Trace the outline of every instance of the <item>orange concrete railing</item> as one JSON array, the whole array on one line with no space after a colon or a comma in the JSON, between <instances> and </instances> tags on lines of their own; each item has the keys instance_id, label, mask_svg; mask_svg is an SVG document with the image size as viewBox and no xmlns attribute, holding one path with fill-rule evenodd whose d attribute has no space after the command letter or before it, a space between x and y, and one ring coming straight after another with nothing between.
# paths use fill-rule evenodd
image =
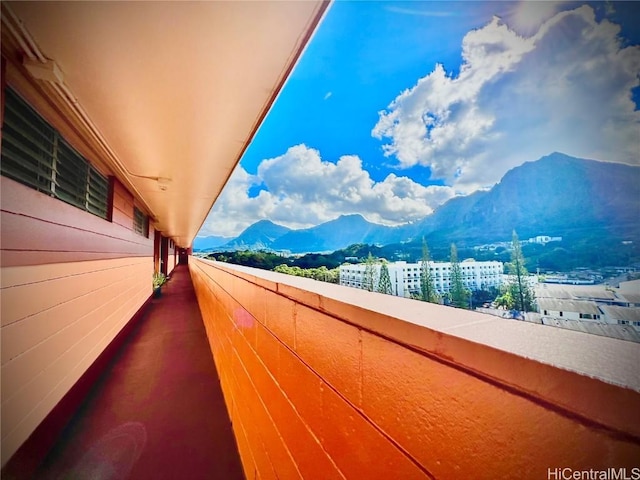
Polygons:
<instances>
[{"instance_id":1,"label":"orange concrete railing","mask_svg":"<svg viewBox=\"0 0 640 480\"><path fill-rule=\"evenodd\" d=\"M190 269L247 478L452 479L509 478L562 479L583 471L597 472L613 468L613 474L640 475L640 435L640 348L638 344L516 321L278 274L191 258Z\"/></svg>"}]
</instances>

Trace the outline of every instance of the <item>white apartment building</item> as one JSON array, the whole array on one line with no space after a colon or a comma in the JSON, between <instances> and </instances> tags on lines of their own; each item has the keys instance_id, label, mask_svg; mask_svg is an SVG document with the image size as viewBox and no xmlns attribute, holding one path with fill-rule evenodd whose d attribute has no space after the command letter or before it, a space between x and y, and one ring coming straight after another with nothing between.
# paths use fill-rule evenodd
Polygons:
<instances>
[{"instance_id":1,"label":"white apartment building","mask_svg":"<svg viewBox=\"0 0 640 480\"><path fill-rule=\"evenodd\" d=\"M470 259L460 262L463 284L471 291L486 289L492 287L499 287L502 283L503 266L502 262L493 261L479 262ZM401 261L387 264L392 287L392 293L397 296L408 297L412 294L419 295L421 290L421 263L409 263ZM451 285L451 262L430 262L430 270L434 285L440 294L449 292ZM340 265L340 285L349 286L362 289L365 275L366 263ZM374 290L377 290L380 274L381 264L375 263L376 274Z\"/></svg>"}]
</instances>

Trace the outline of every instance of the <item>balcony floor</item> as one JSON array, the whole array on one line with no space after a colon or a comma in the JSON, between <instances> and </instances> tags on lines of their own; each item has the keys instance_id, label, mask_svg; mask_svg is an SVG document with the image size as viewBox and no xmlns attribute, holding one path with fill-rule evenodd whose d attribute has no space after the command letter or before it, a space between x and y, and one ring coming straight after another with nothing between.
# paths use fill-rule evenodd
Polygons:
<instances>
[{"instance_id":1,"label":"balcony floor","mask_svg":"<svg viewBox=\"0 0 640 480\"><path fill-rule=\"evenodd\" d=\"M240 479L244 478L236 444L187 266L177 266L170 281L162 288L162 298L155 299L98 381L36 473L35 478L166 479Z\"/></svg>"}]
</instances>

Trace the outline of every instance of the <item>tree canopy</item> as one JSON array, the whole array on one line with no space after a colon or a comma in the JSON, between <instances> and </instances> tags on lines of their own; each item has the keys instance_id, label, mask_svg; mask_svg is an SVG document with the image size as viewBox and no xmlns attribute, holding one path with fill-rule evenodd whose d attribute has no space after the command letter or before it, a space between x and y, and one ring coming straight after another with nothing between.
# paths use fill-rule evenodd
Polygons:
<instances>
[{"instance_id":1,"label":"tree canopy","mask_svg":"<svg viewBox=\"0 0 640 480\"><path fill-rule=\"evenodd\" d=\"M422 251L420 284L421 288L421 300L432 303L439 303L439 296L434 284L430 268L431 264L431 260L429 251L426 240L423 237Z\"/></svg>"},{"instance_id":2,"label":"tree canopy","mask_svg":"<svg viewBox=\"0 0 640 480\"><path fill-rule=\"evenodd\" d=\"M524 258L519 240L516 232L513 230L512 239L511 261L506 265L510 278L504 289L503 295L498 299L498 303L510 309L514 309L520 311L535 311L535 296L529 284L529 274L525 266L526 262Z\"/></svg>"},{"instance_id":3,"label":"tree canopy","mask_svg":"<svg viewBox=\"0 0 640 480\"><path fill-rule=\"evenodd\" d=\"M371 253L370 252L365 263L365 269L363 279L363 288L368 291L374 291L377 283L377 272L376 263Z\"/></svg>"},{"instance_id":4,"label":"tree canopy","mask_svg":"<svg viewBox=\"0 0 640 480\"><path fill-rule=\"evenodd\" d=\"M392 285L388 268L387 263L383 261L380 268L380 277L378 283L378 287L377 291L381 293L388 294L392 294L393 292Z\"/></svg>"},{"instance_id":5,"label":"tree canopy","mask_svg":"<svg viewBox=\"0 0 640 480\"><path fill-rule=\"evenodd\" d=\"M291 266L284 264L282 264L275 267L274 271L291 275L298 276L331 283L339 283L339 268L332 269L328 269L324 266L317 268L304 269L297 266Z\"/></svg>"},{"instance_id":6,"label":"tree canopy","mask_svg":"<svg viewBox=\"0 0 640 480\"><path fill-rule=\"evenodd\" d=\"M469 292L465 287L463 282L462 273L455 244L451 244L450 263L451 261L450 282L450 296L452 305L459 308L469 308Z\"/></svg>"}]
</instances>

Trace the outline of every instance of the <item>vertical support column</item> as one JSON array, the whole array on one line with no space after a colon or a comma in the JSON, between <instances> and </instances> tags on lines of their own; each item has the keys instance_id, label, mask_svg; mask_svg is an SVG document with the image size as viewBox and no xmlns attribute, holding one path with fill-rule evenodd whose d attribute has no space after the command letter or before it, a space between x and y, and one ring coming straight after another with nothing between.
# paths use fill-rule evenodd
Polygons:
<instances>
[{"instance_id":1,"label":"vertical support column","mask_svg":"<svg viewBox=\"0 0 640 480\"><path fill-rule=\"evenodd\" d=\"M0 129L1 129L3 125L4 117L5 97L6 79L6 59L3 57L1 57L1 63L0 86ZM2 135L1 130L0 131L0 144L2 139Z\"/></svg>"},{"instance_id":2,"label":"vertical support column","mask_svg":"<svg viewBox=\"0 0 640 480\"><path fill-rule=\"evenodd\" d=\"M160 269L161 273L168 275L169 242L169 238L160 235L161 240L160 243Z\"/></svg>"},{"instance_id":3,"label":"vertical support column","mask_svg":"<svg viewBox=\"0 0 640 480\"><path fill-rule=\"evenodd\" d=\"M161 249L161 234L158 230L154 229L154 272L160 272L160 261L161 257L160 253Z\"/></svg>"},{"instance_id":4,"label":"vertical support column","mask_svg":"<svg viewBox=\"0 0 640 480\"><path fill-rule=\"evenodd\" d=\"M107 216L106 221L113 222L114 199L115 193L116 183L116 179L113 175L109 177L108 195L107 206Z\"/></svg>"}]
</instances>

